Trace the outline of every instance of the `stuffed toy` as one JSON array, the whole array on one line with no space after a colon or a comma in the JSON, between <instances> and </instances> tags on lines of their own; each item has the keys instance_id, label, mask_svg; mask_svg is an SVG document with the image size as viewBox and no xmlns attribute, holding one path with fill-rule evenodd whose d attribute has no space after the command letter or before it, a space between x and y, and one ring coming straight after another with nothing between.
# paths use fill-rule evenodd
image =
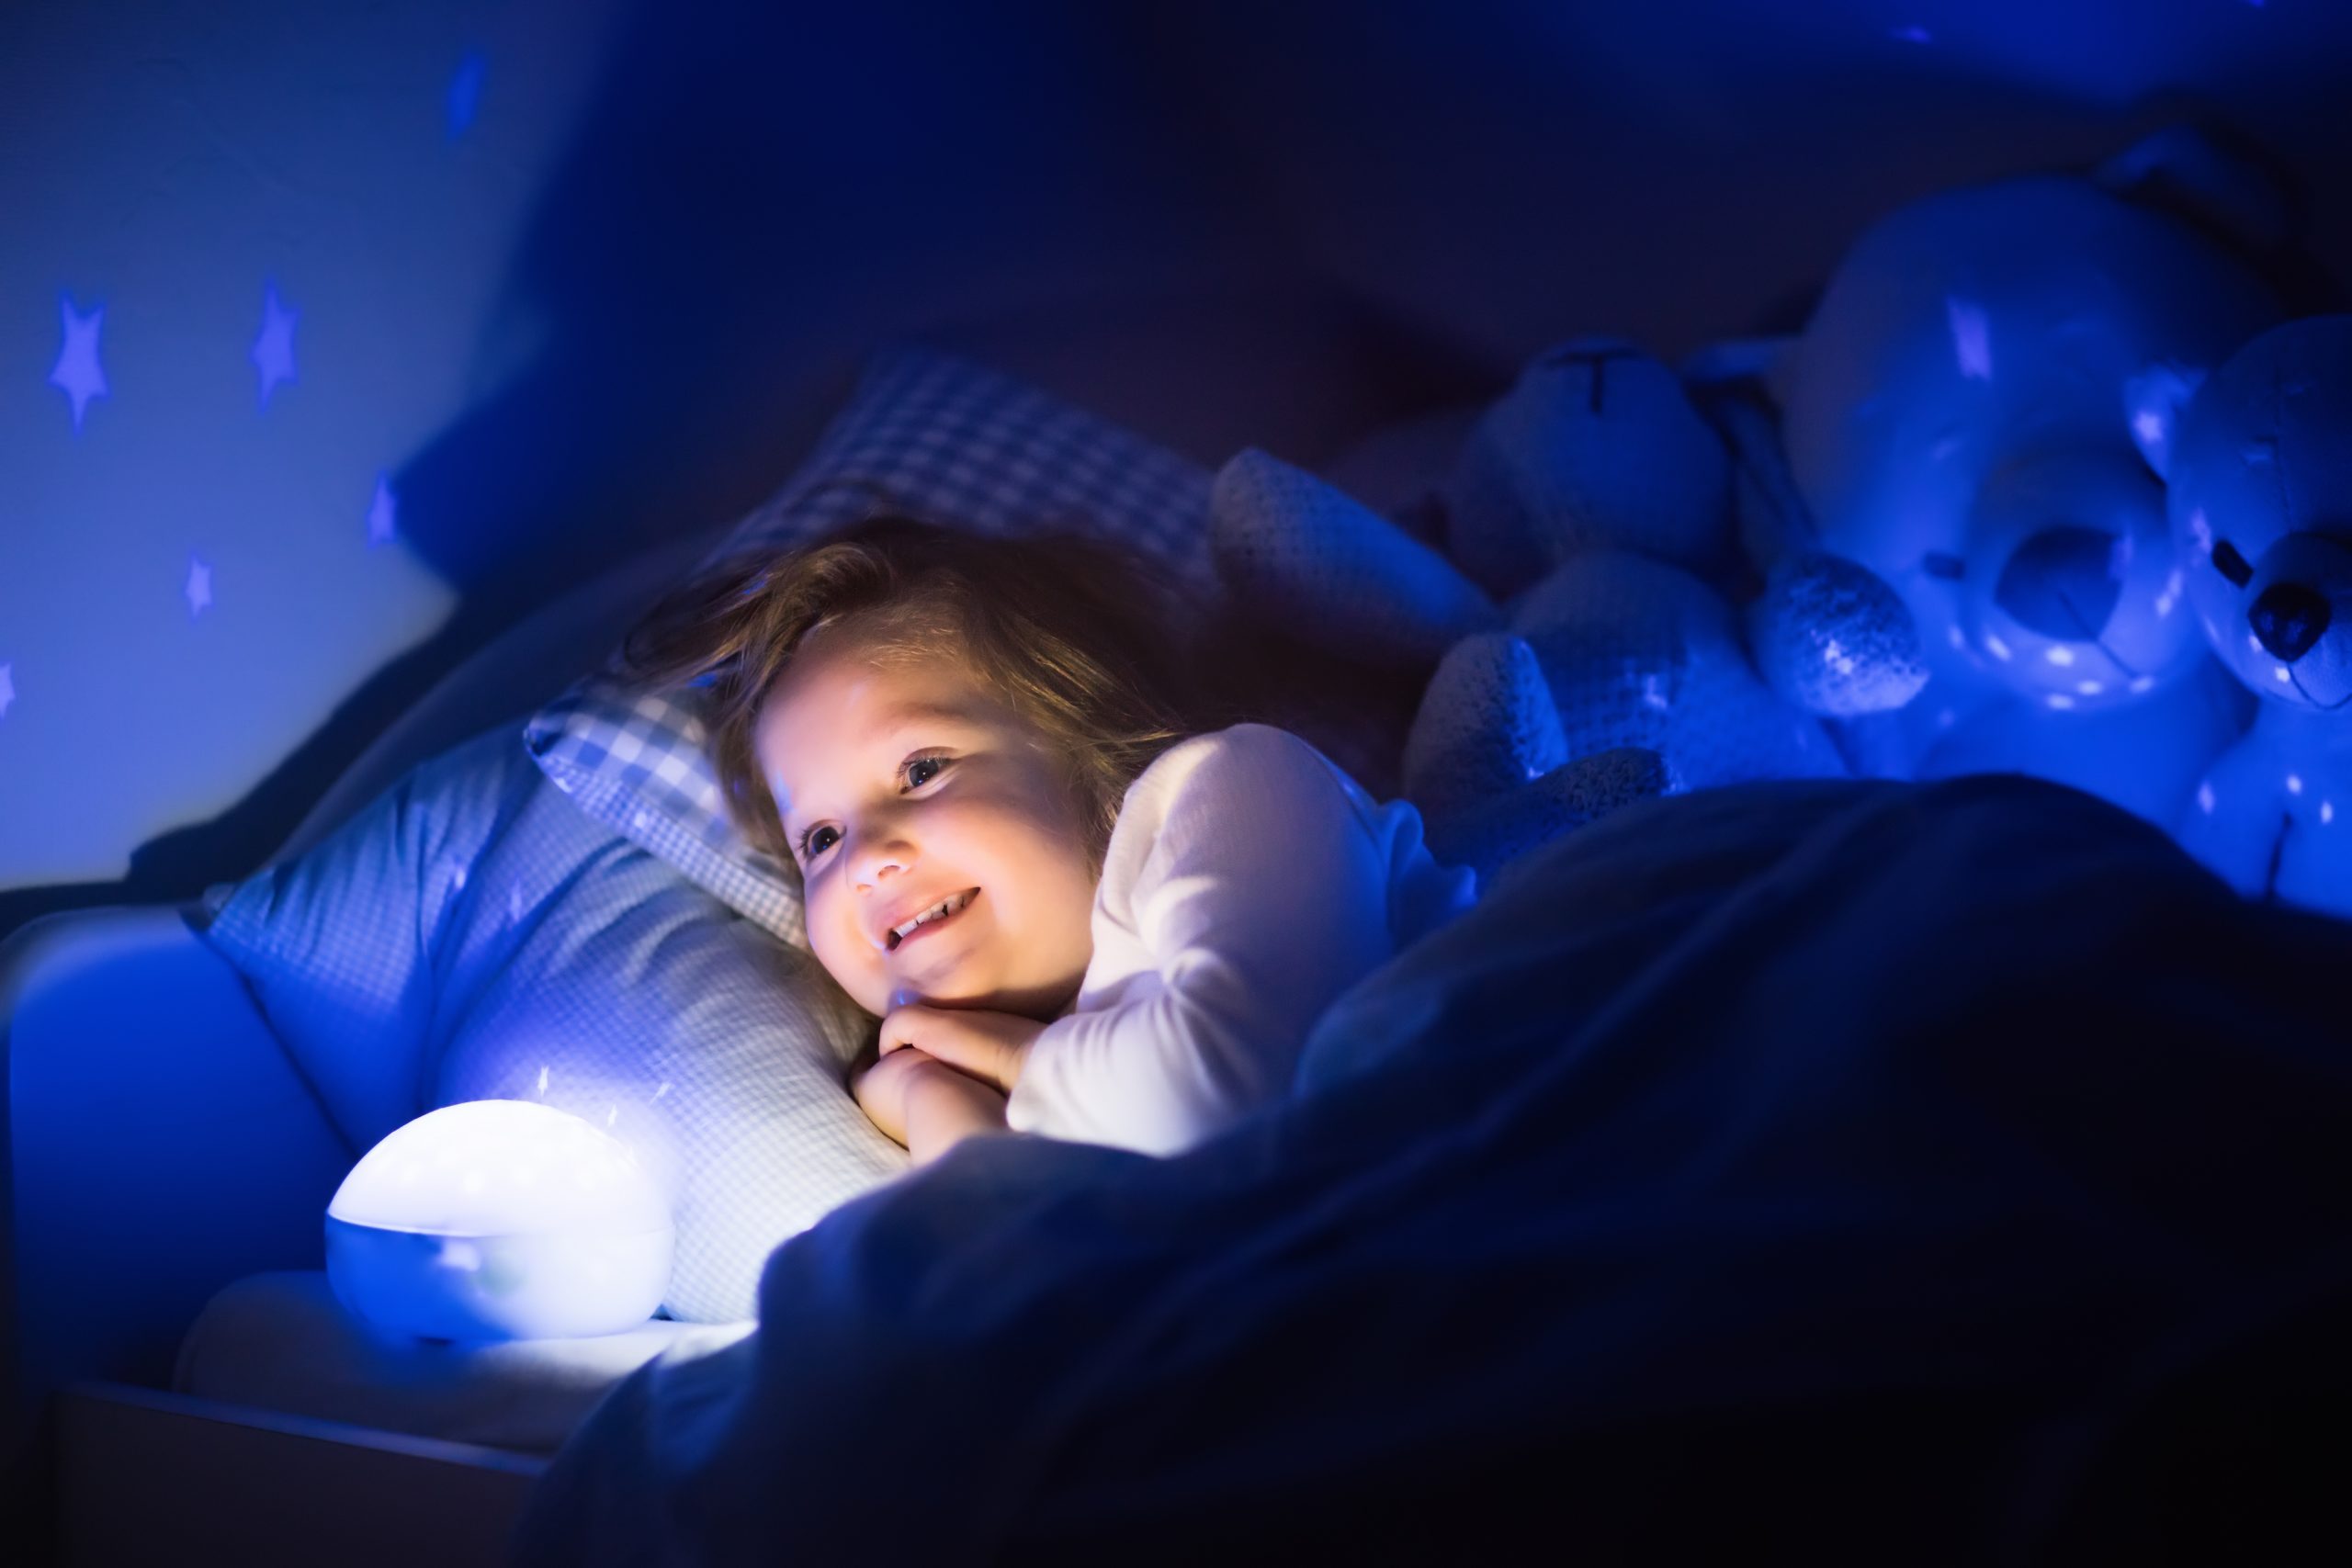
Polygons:
<instances>
[{"instance_id":1,"label":"stuffed toy","mask_svg":"<svg viewBox=\"0 0 2352 1568\"><path fill-rule=\"evenodd\" d=\"M2254 725L2200 779L2179 829L2184 845L2243 891L2352 918L2352 316L2329 314L2278 326L2238 351L2197 393L2175 434L2168 493L2170 521L2186 575L2186 594L2219 661L2260 699Z\"/></svg>"},{"instance_id":2,"label":"stuffed toy","mask_svg":"<svg viewBox=\"0 0 2352 1568\"><path fill-rule=\"evenodd\" d=\"M2244 724L2245 703L2211 660L2187 605L2162 483L2177 412L2211 368L2281 316L2278 299L2216 233L2267 244L2282 226L2265 185L2192 132L2161 131L2089 177L2039 175L1945 192L1903 207L1864 233L1838 266L1802 334L1778 343L1729 345L1688 367L1739 457L1741 536L1765 581L1746 616L1757 666L1790 702L1832 719L1857 771L1906 777L2017 770L2068 782L2168 825L2208 761Z\"/></svg>"},{"instance_id":3,"label":"stuffed toy","mask_svg":"<svg viewBox=\"0 0 2352 1568\"><path fill-rule=\"evenodd\" d=\"M1212 492L1213 550L1223 580L1243 607L1310 642L1385 668L1431 671L1404 750L1404 792L1423 812L1433 853L1489 876L1513 855L1633 797L1761 777L1836 775L1846 770L1819 723L1780 700L1751 670L1732 605L1711 580L1735 563L1729 455L1664 364L1620 342L1585 338L1537 356L1506 395L1466 425L1442 484L1395 505L1407 523L1378 513L1329 482L1253 449L1226 465Z\"/></svg>"}]
</instances>

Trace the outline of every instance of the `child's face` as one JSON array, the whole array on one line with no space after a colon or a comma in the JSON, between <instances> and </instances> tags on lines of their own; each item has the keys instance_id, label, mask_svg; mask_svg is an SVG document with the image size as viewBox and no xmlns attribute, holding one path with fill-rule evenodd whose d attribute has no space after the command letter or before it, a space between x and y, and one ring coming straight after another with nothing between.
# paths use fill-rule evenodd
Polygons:
<instances>
[{"instance_id":1,"label":"child's face","mask_svg":"<svg viewBox=\"0 0 2352 1568\"><path fill-rule=\"evenodd\" d=\"M1091 917L1095 887L1076 804L1039 738L956 660L945 657L910 667L876 668L853 640L829 628L808 638L763 700L753 736L758 757L805 879L808 935L815 956L860 1005L878 1016L902 1001L974 1006L1049 1019L1076 993L1091 955ZM932 906L967 895L964 907L899 940L890 931Z\"/></svg>"}]
</instances>

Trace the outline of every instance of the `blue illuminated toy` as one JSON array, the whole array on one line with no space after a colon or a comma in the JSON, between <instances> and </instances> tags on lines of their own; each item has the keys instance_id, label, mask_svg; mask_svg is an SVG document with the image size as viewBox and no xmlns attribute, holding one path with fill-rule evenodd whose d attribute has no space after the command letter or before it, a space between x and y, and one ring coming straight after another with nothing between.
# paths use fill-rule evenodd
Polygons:
<instances>
[{"instance_id":1,"label":"blue illuminated toy","mask_svg":"<svg viewBox=\"0 0 2352 1568\"><path fill-rule=\"evenodd\" d=\"M1490 876L1506 860L1632 797L1764 777L1838 774L1844 766L1818 723L1777 697L1754 673L1731 604L1711 580L1733 561L1728 454L1665 365L1614 339L1580 339L1539 355L1503 397L1471 422L1436 489L1444 549L1315 477L1256 450L1243 451L1221 470L1213 491L1213 540L1219 573L1238 600L1272 624L1363 663L1432 672L1404 749L1404 793L1423 811L1433 852Z\"/></svg>"},{"instance_id":2,"label":"blue illuminated toy","mask_svg":"<svg viewBox=\"0 0 2352 1568\"><path fill-rule=\"evenodd\" d=\"M2199 783L2180 828L2183 844L2241 889L2352 918L2352 315L2292 321L2240 349L2195 396L2177 434L2169 495L2170 515L2196 615L2222 663L2262 699L2251 731L2222 755Z\"/></svg>"},{"instance_id":3,"label":"blue illuminated toy","mask_svg":"<svg viewBox=\"0 0 2352 1568\"><path fill-rule=\"evenodd\" d=\"M657 1184L626 1145L571 1113L526 1100L489 1100L454 1104L413 1120L384 1138L349 1173L326 1211L327 1272L344 1305L383 1329L426 1337L469 1340L592 1336L622 1331L650 1318L669 1285L674 1234L669 1207Z\"/></svg>"},{"instance_id":4,"label":"blue illuminated toy","mask_svg":"<svg viewBox=\"0 0 2352 1568\"><path fill-rule=\"evenodd\" d=\"M2210 231L2232 231L2253 251L2278 226L2260 180L2188 132L2163 131L2089 177L2039 175L1938 194L1902 208L1870 229L1841 261L1802 335L1758 355L1761 385L1776 406L1791 505L1756 507L1770 523L1746 530L1772 585L1749 615L1759 664L1792 701L1850 722L1844 736L1863 771L1921 777L2017 770L2077 784L2161 823L2174 820L2205 762L2244 723L2244 703L2207 656L2166 515L2164 480L2178 409L2216 366L2281 315L2271 290ZM1819 664L1823 607L1842 602L1816 572L1826 562L1883 582L1908 613L1912 637L1841 635L1853 670L1845 687L1899 699L1826 706L1799 677ZM1926 686L1903 701L1907 671L1872 687L1871 665L1887 648L1925 661ZM2202 229L2140 199L2144 191L2193 209Z\"/></svg>"}]
</instances>

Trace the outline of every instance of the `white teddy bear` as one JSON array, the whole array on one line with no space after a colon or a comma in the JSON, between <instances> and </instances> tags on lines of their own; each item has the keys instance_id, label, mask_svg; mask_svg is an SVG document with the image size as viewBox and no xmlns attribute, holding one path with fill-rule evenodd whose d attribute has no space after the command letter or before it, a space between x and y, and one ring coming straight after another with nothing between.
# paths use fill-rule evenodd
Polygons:
<instances>
[{"instance_id":1,"label":"white teddy bear","mask_svg":"<svg viewBox=\"0 0 2352 1568\"><path fill-rule=\"evenodd\" d=\"M1466 433L1437 499L1434 545L1313 476L1257 450L1243 451L1219 473L1213 497L1213 543L1221 575L1243 604L1303 638L1374 665L1433 671L1406 746L1404 793L1423 810L1434 852L1488 874L1522 851L1630 797L1767 777L1838 775L1844 765L1818 724L1773 694L1750 668L1735 612L1710 578L1735 566L1729 455L1665 365L1619 341L1584 338L1540 355Z\"/></svg>"}]
</instances>

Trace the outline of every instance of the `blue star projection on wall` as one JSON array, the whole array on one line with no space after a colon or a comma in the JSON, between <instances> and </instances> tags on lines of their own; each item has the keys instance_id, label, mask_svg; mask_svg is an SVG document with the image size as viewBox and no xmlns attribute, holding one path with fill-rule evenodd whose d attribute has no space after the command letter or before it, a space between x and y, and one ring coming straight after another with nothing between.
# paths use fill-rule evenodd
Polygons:
<instances>
[{"instance_id":1,"label":"blue star projection on wall","mask_svg":"<svg viewBox=\"0 0 2352 1568\"><path fill-rule=\"evenodd\" d=\"M50 374L49 383L61 389L71 400L74 431L79 434L87 403L93 398L109 395L106 379L98 360L98 336L104 314L104 306L95 307L86 316L78 312L69 296L60 298L64 340L56 364Z\"/></svg>"},{"instance_id":2,"label":"blue star projection on wall","mask_svg":"<svg viewBox=\"0 0 2352 1568\"><path fill-rule=\"evenodd\" d=\"M299 312L286 309L273 283L266 287L263 325L249 355L260 376L260 406L266 409L277 384L296 379L293 345L293 334Z\"/></svg>"},{"instance_id":3,"label":"blue star projection on wall","mask_svg":"<svg viewBox=\"0 0 2352 1568\"><path fill-rule=\"evenodd\" d=\"M397 517L397 504L395 496L389 484L389 476L379 473L367 519L368 542L371 547L391 543L396 536Z\"/></svg>"},{"instance_id":4,"label":"blue star projection on wall","mask_svg":"<svg viewBox=\"0 0 2352 1568\"><path fill-rule=\"evenodd\" d=\"M483 57L477 52L463 58L453 75L446 97L446 118L448 138L455 140L469 128L477 114L486 67Z\"/></svg>"},{"instance_id":5,"label":"blue star projection on wall","mask_svg":"<svg viewBox=\"0 0 2352 1568\"><path fill-rule=\"evenodd\" d=\"M191 553L183 593L188 604L191 620L195 619L213 604L212 574L210 565Z\"/></svg>"}]
</instances>

